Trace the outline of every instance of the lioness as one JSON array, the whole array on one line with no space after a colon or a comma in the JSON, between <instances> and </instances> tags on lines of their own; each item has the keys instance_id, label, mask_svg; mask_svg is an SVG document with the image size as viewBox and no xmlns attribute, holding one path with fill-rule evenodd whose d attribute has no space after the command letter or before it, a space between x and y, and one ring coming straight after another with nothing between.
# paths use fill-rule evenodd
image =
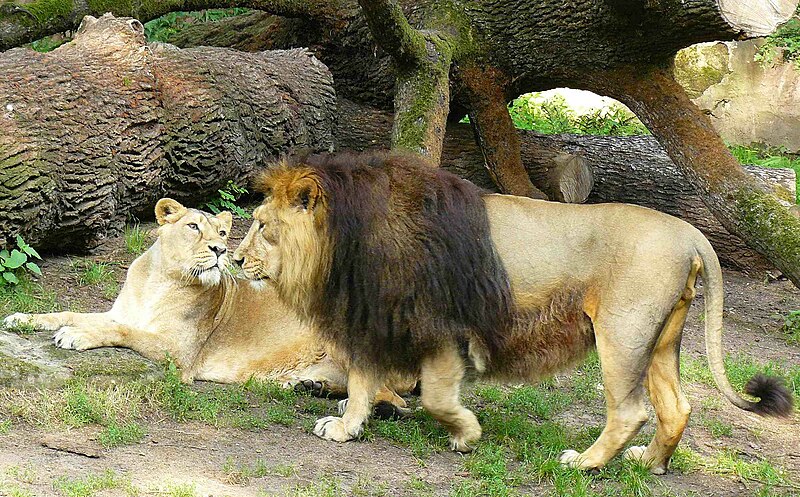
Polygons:
<instances>
[{"instance_id":1,"label":"lioness","mask_svg":"<svg viewBox=\"0 0 800 497\"><path fill-rule=\"evenodd\" d=\"M348 363L349 402L342 417L324 417L317 422L313 433L328 440L345 441L360 435L374 395L390 371L421 376L421 404L450 431L453 450L471 451L482 432L475 415L459 403L459 388L468 367L489 380L534 381L577 361L596 345L601 362L607 408L607 424L597 441L582 454L568 449L560 457L561 463L578 468L600 468L624 448L648 419L644 390L648 390L656 412L656 435L648 447L630 447L625 455L642 460L655 473L664 473L689 418L690 407L679 383L679 343L698 274L704 279L706 339L710 369L722 393L738 407L761 414L788 415L792 409L792 398L781 382L757 375L746 390L762 400L753 403L738 396L724 372L721 346L723 289L720 266L711 245L697 229L674 217L632 205L572 205L480 192L474 185L425 162L420 156L395 154L340 154L309 157L294 165L280 164L265 172L256 184L266 197L254 213L254 223L233 256L250 279L274 283L280 297L302 317L317 324L319 332Z\"/></svg>"},{"instance_id":2,"label":"lioness","mask_svg":"<svg viewBox=\"0 0 800 497\"><path fill-rule=\"evenodd\" d=\"M340 394L346 391L346 375L342 367L331 359L312 330L298 321L293 312L280 302L274 290L255 286L232 277L227 268L227 239L232 223L231 213L225 212L213 216L199 210L186 208L174 200L165 198L156 203L155 212L158 225L158 240L130 265L123 288L109 312L100 313L61 312L46 314L14 314L3 320L6 326L30 325L41 330L55 331L54 341L60 348L82 350L107 346L127 347L154 361L163 360L168 352L180 369L183 381L204 380L227 383L244 381L252 377L274 380L288 387L302 383L314 389ZM376 401L389 401L397 407L405 407L404 399L383 388Z\"/></svg>"}]
</instances>

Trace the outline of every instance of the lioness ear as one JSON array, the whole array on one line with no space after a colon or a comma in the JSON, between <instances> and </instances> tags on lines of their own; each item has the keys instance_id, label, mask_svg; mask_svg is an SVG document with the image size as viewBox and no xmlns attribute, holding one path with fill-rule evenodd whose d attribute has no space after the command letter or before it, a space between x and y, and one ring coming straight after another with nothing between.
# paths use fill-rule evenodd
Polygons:
<instances>
[{"instance_id":1,"label":"lioness ear","mask_svg":"<svg viewBox=\"0 0 800 497\"><path fill-rule=\"evenodd\" d=\"M159 225L163 225L166 223L171 223L177 221L187 210L184 206L177 201L169 198L162 198L157 203L155 207L155 213L156 219Z\"/></svg>"},{"instance_id":2,"label":"lioness ear","mask_svg":"<svg viewBox=\"0 0 800 497\"><path fill-rule=\"evenodd\" d=\"M231 212L227 211L223 211L218 214L214 216L222 222L222 228L229 233L232 226L232 216Z\"/></svg>"},{"instance_id":3,"label":"lioness ear","mask_svg":"<svg viewBox=\"0 0 800 497\"><path fill-rule=\"evenodd\" d=\"M295 206L301 207L305 210L312 210L316 204L320 194L320 189L318 184L313 180L309 178L305 178L299 181L298 181L296 189L297 193L294 203Z\"/></svg>"}]
</instances>

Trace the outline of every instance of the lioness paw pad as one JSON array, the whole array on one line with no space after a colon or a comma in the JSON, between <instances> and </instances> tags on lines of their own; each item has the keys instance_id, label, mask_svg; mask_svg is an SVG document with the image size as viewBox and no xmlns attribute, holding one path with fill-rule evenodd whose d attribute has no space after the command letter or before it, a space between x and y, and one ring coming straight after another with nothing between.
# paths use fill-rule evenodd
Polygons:
<instances>
[{"instance_id":1,"label":"lioness paw pad","mask_svg":"<svg viewBox=\"0 0 800 497\"><path fill-rule=\"evenodd\" d=\"M340 442L346 442L354 439L361 433L351 434L348 432L341 417L328 416L327 417L321 418L316 422L313 432L317 436L326 440L330 440Z\"/></svg>"}]
</instances>

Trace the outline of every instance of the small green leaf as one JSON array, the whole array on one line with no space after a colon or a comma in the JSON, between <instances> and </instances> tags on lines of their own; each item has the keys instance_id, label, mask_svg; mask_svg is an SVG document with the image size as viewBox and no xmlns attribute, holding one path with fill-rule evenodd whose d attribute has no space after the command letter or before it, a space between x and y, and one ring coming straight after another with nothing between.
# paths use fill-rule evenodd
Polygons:
<instances>
[{"instance_id":1,"label":"small green leaf","mask_svg":"<svg viewBox=\"0 0 800 497\"><path fill-rule=\"evenodd\" d=\"M42 275L41 269L40 269L38 265L33 262L28 262L24 265L28 270L38 275Z\"/></svg>"},{"instance_id":2,"label":"small green leaf","mask_svg":"<svg viewBox=\"0 0 800 497\"><path fill-rule=\"evenodd\" d=\"M18 278L12 273L10 272L3 272L2 275L3 279L8 282L12 284L18 284L19 282Z\"/></svg>"},{"instance_id":3,"label":"small green leaf","mask_svg":"<svg viewBox=\"0 0 800 497\"><path fill-rule=\"evenodd\" d=\"M21 250L28 255L36 258L40 260L41 260L41 258L37 251L32 247L28 245L23 242L23 244L19 244L19 240L18 239L18 244Z\"/></svg>"},{"instance_id":4,"label":"small green leaf","mask_svg":"<svg viewBox=\"0 0 800 497\"><path fill-rule=\"evenodd\" d=\"M9 257L9 253L8 250L2 249L4 250L0 250L0 260L4 261Z\"/></svg>"},{"instance_id":5,"label":"small green leaf","mask_svg":"<svg viewBox=\"0 0 800 497\"><path fill-rule=\"evenodd\" d=\"M23 265L27 260L27 256L23 253L15 249L14 249L3 265L10 269L15 269Z\"/></svg>"}]
</instances>

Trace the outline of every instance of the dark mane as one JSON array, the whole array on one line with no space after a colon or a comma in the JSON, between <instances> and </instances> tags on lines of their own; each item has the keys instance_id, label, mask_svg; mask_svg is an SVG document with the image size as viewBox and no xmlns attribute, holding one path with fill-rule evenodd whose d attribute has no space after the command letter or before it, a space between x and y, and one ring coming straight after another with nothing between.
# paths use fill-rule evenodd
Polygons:
<instances>
[{"instance_id":1,"label":"dark mane","mask_svg":"<svg viewBox=\"0 0 800 497\"><path fill-rule=\"evenodd\" d=\"M366 368L389 368L404 371L415 371L423 357L435 351L444 342L466 344L467 338L481 340L490 353L502 349L502 337L512 320L512 300L508 278L493 246L484 204L478 187L430 164L417 155L389 153L348 154L308 156L301 163L313 169L323 183L327 204L327 229L332 242L332 266L315 311L325 335L349 355L355 365Z\"/></svg>"}]
</instances>

